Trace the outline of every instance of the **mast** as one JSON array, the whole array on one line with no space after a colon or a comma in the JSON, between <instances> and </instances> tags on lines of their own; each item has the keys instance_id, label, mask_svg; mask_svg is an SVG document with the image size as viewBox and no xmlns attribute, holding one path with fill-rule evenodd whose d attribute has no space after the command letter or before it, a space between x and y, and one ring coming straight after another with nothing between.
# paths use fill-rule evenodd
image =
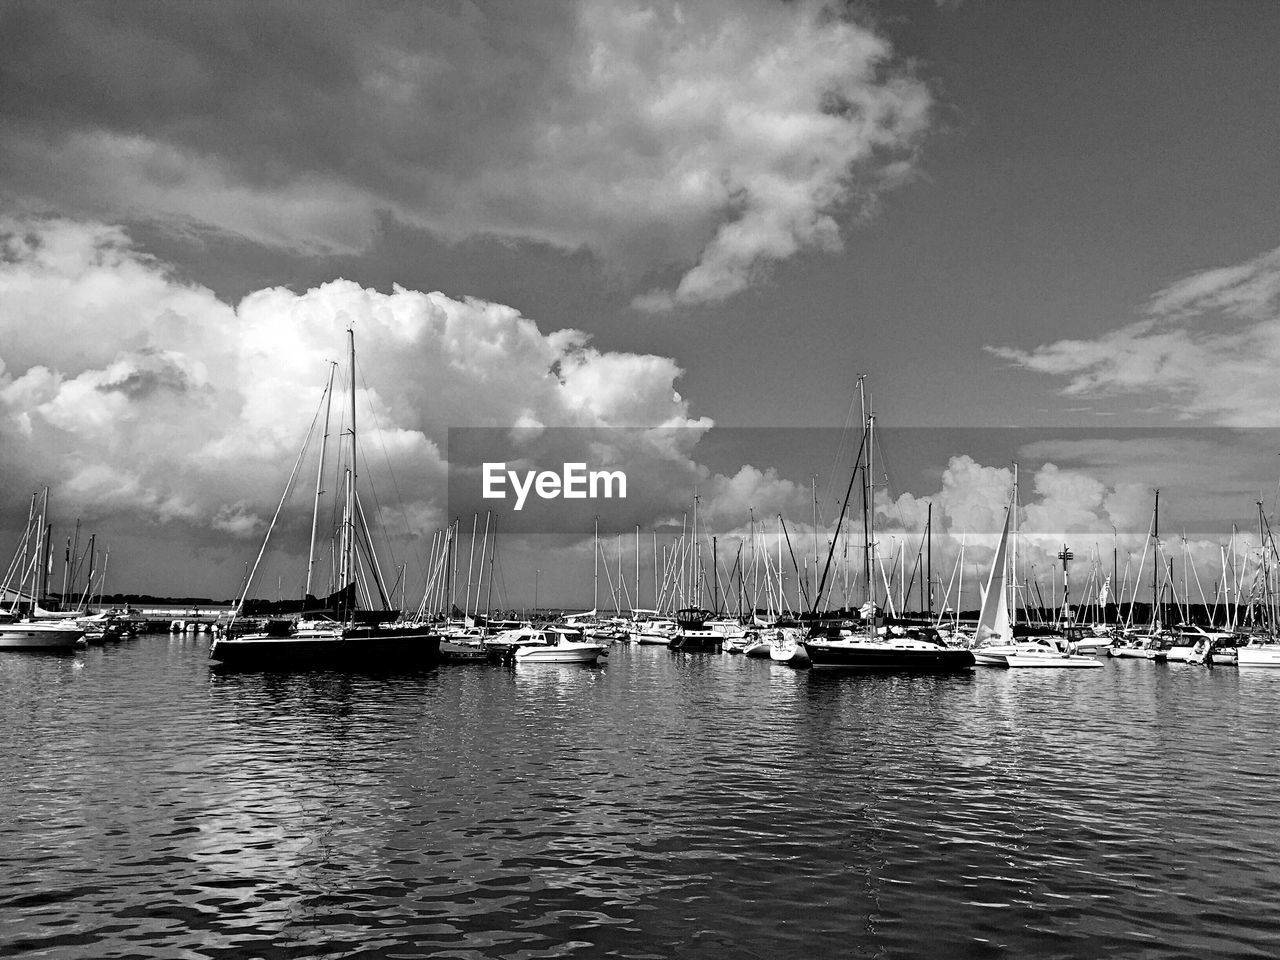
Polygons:
<instances>
[{"instance_id":1,"label":"mast","mask_svg":"<svg viewBox=\"0 0 1280 960\"><path fill-rule=\"evenodd\" d=\"M346 474L344 516L340 578L340 588L344 602L349 586L354 580L355 503L357 444L356 396L356 375L353 327L348 327L349 394L350 400L350 427L349 462ZM349 623L354 623L355 590L352 590L352 601L346 605L344 619Z\"/></svg>"},{"instance_id":2,"label":"mast","mask_svg":"<svg viewBox=\"0 0 1280 960\"><path fill-rule=\"evenodd\" d=\"M89 552L90 562L88 576L85 591L84 604L77 604L78 609L82 606L87 613L87 605L92 596L92 590L96 572L96 533L90 536L89 547Z\"/></svg>"},{"instance_id":3,"label":"mast","mask_svg":"<svg viewBox=\"0 0 1280 960\"><path fill-rule=\"evenodd\" d=\"M473 528L471 540L468 564L468 570L467 589L463 612L464 627L466 619L470 614L471 606L471 599L472 581L474 570L474 550L475 542L478 526L478 513L473 513Z\"/></svg>"},{"instance_id":4,"label":"mast","mask_svg":"<svg viewBox=\"0 0 1280 960\"><path fill-rule=\"evenodd\" d=\"M743 542L739 537L736 565L738 573L738 617L739 623L743 622L745 611L745 595L744 572L742 565L742 556Z\"/></svg>"},{"instance_id":5,"label":"mast","mask_svg":"<svg viewBox=\"0 0 1280 960\"><path fill-rule=\"evenodd\" d=\"M484 584L484 572L485 558L488 552L490 523L492 518L492 511L486 511L486 524L482 544L482 550L478 572L478 580L476 590L475 609L472 615L473 619L479 615L480 594Z\"/></svg>"},{"instance_id":6,"label":"mast","mask_svg":"<svg viewBox=\"0 0 1280 960\"><path fill-rule=\"evenodd\" d=\"M691 561L692 577L690 595L690 607L700 608L701 604L700 556L697 535L697 510L699 499L696 489L693 501L692 521L690 531L690 542L692 550L692 556Z\"/></svg>"},{"instance_id":7,"label":"mast","mask_svg":"<svg viewBox=\"0 0 1280 960\"><path fill-rule=\"evenodd\" d=\"M636 619L636 612L640 607L640 527L637 523L635 527L635 551L634 566L635 598L632 605L633 613L633 619Z\"/></svg>"},{"instance_id":8,"label":"mast","mask_svg":"<svg viewBox=\"0 0 1280 960\"><path fill-rule=\"evenodd\" d=\"M713 558L713 595L714 613L718 616L720 612L719 596L718 567L718 538L714 535L712 536Z\"/></svg>"},{"instance_id":9,"label":"mast","mask_svg":"<svg viewBox=\"0 0 1280 960\"><path fill-rule=\"evenodd\" d=\"M1158 629L1161 622L1159 603L1158 578L1159 565L1158 560L1158 549L1159 541L1158 530L1159 508L1159 488L1155 489L1152 532L1153 550L1152 592L1153 599L1152 612L1152 620L1153 632Z\"/></svg>"},{"instance_id":10,"label":"mast","mask_svg":"<svg viewBox=\"0 0 1280 960\"><path fill-rule=\"evenodd\" d=\"M41 518L44 523L41 534L37 556L40 567L37 582L39 586L38 603L42 606L47 604L48 583L51 561L51 543L52 525L48 520L48 508L49 488L45 487L44 491Z\"/></svg>"},{"instance_id":11,"label":"mast","mask_svg":"<svg viewBox=\"0 0 1280 960\"><path fill-rule=\"evenodd\" d=\"M456 518L446 527L444 547L444 577L441 585L440 598L440 607L446 624L450 621L452 612L449 607L454 588L454 565L456 561L456 556L454 547Z\"/></svg>"},{"instance_id":12,"label":"mast","mask_svg":"<svg viewBox=\"0 0 1280 960\"><path fill-rule=\"evenodd\" d=\"M489 547L489 560L490 574L486 596L486 606L485 623L482 629L483 635L487 636L489 632L489 619L493 610L492 606L493 572L494 556L496 552L497 516L493 515L493 540Z\"/></svg>"},{"instance_id":13,"label":"mast","mask_svg":"<svg viewBox=\"0 0 1280 960\"><path fill-rule=\"evenodd\" d=\"M315 563L315 550L317 535L320 498L322 494L323 477L329 428L333 384L337 363L329 360L330 365L329 380L325 391L329 401L326 406L319 461L317 469L316 484L313 509L313 518L304 599L312 594L313 571Z\"/></svg>"},{"instance_id":14,"label":"mast","mask_svg":"<svg viewBox=\"0 0 1280 960\"><path fill-rule=\"evenodd\" d=\"M1263 504L1260 499L1256 504L1258 508L1261 556L1259 563L1263 589L1262 606L1264 613L1263 631L1269 631L1271 624L1265 621L1270 619L1271 608L1270 587L1270 575L1268 567L1263 509Z\"/></svg>"},{"instance_id":15,"label":"mast","mask_svg":"<svg viewBox=\"0 0 1280 960\"><path fill-rule=\"evenodd\" d=\"M109 563L109 558L110 552L108 547L105 552L102 573L99 582L98 599L97 608L101 610L105 588L106 575Z\"/></svg>"},{"instance_id":16,"label":"mast","mask_svg":"<svg viewBox=\"0 0 1280 960\"><path fill-rule=\"evenodd\" d=\"M874 588L871 573L871 537L869 511L869 458L862 463L863 477L861 486L864 539L863 548L863 569L866 588L866 600L874 605ZM861 416L864 429L864 447L869 438L870 430L870 421L867 415L865 391L865 375L860 375L857 380L857 388L859 392Z\"/></svg>"},{"instance_id":17,"label":"mast","mask_svg":"<svg viewBox=\"0 0 1280 960\"><path fill-rule=\"evenodd\" d=\"M1008 574L1005 588L1008 592L1007 602L1010 628L1017 623L1017 531L1019 494L1018 463L1013 462L1013 490L1012 505L1010 511L1010 537Z\"/></svg>"},{"instance_id":18,"label":"mast","mask_svg":"<svg viewBox=\"0 0 1280 960\"><path fill-rule=\"evenodd\" d=\"M815 600L815 614L817 601L821 598L817 597L818 584L817 579L820 560L818 534L818 504L816 492L816 475L811 475L811 481L813 512L813 524L812 535L814 550L814 580L813 584Z\"/></svg>"},{"instance_id":19,"label":"mast","mask_svg":"<svg viewBox=\"0 0 1280 960\"><path fill-rule=\"evenodd\" d=\"M933 622L933 591L932 568L932 504L929 500L926 526L927 548L927 560L926 577L928 581L928 612L929 623Z\"/></svg>"}]
</instances>

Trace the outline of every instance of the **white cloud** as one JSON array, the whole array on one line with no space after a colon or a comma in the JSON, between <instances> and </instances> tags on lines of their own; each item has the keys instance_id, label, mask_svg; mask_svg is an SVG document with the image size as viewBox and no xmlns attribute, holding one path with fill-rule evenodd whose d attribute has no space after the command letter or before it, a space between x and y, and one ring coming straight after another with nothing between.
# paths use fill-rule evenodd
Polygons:
<instances>
[{"instance_id":1,"label":"white cloud","mask_svg":"<svg viewBox=\"0 0 1280 960\"><path fill-rule=\"evenodd\" d=\"M329 361L345 359L345 328L353 326L357 340L357 406L368 471L394 474L405 505L391 511L422 526L442 522L446 468L442 456L446 430L457 425L607 427L668 425L655 451L688 471L690 447L711 422L694 418L674 388L681 369L668 358L598 351L576 330L544 332L509 306L400 289L385 294L338 280L300 294L279 288L257 291L232 309L205 289L175 282L162 265L136 253L118 229L63 221L7 222L1 232L0 297L13 306L0 315L0 452L7 467L1 505L11 517L23 513L29 492L49 482L58 516L151 525L180 522L189 541L239 549L225 539L260 532L321 399ZM335 410L331 436L337 438L345 411Z\"/></svg>"},{"instance_id":2,"label":"white cloud","mask_svg":"<svg viewBox=\"0 0 1280 960\"><path fill-rule=\"evenodd\" d=\"M1135 395L1182 420L1201 421L1241 427L1259 427L1280 425L1280 385L1273 373L1280 360L1280 252L1278 248L1240 265L1196 273L1154 294L1147 305L1146 317L1090 340L1063 340L1026 350L987 347L990 352L1024 369L1066 379L1064 395L1097 399Z\"/></svg>"}]
</instances>

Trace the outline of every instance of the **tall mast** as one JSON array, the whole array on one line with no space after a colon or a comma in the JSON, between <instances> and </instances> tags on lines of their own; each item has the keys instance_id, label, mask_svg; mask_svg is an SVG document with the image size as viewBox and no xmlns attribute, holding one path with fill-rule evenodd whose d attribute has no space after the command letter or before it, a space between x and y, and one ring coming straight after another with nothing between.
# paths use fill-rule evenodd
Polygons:
<instances>
[{"instance_id":1,"label":"tall mast","mask_svg":"<svg viewBox=\"0 0 1280 960\"><path fill-rule=\"evenodd\" d=\"M718 570L718 538L714 535L712 536L713 558L713 597L714 613L718 616L720 612L719 599Z\"/></svg>"},{"instance_id":2,"label":"tall mast","mask_svg":"<svg viewBox=\"0 0 1280 960\"><path fill-rule=\"evenodd\" d=\"M343 546L343 574L341 586L344 601L349 584L355 580L353 564L355 531L355 495L357 472L356 372L353 328L348 327L349 392L350 400L350 431L349 464L347 472L344 539ZM351 602L347 606L345 620L354 623L355 591L353 589Z\"/></svg>"},{"instance_id":3,"label":"tall mast","mask_svg":"<svg viewBox=\"0 0 1280 960\"><path fill-rule=\"evenodd\" d=\"M933 617L933 592L932 569L932 504L929 500L926 528L927 544L927 557L926 578L928 582L927 597L929 622L932 623Z\"/></svg>"},{"instance_id":4,"label":"tall mast","mask_svg":"<svg viewBox=\"0 0 1280 960\"><path fill-rule=\"evenodd\" d=\"M493 539L489 549L489 561L490 573L486 596L486 605L485 622L482 633L487 637L489 630L489 619L493 610L492 606L493 572L494 556L496 552L497 516L493 516Z\"/></svg>"},{"instance_id":5,"label":"tall mast","mask_svg":"<svg viewBox=\"0 0 1280 960\"><path fill-rule=\"evenodd\" d=\"M598 609L598 577L599 555L598 530L598 516L594 517L593 534L593 602L592 613L594 614Z\"/></svg>"},{"instance_id":6,"label":"tall mast","mask_svg":"<svg viewBox=\"0 0 1280 960\"><path fill-rule=\"evenodd\" d=\"M468 564L468 569L467 590L464 602L463 614L464 622L471 612L471 594L473 579L475 557L474 556L474 549L478 525L478 513L473 513L473 528L471 540Z\"/></svg>"},{"instance_id":7,"label":"tall mast","mask_svg":"<svg viewBox=\"0 0 1280 960\"><path fill-rule=\"evenodd\" d=\"M1007 602L1008 606L1010 627L1017 623L1017 531L1019 491L1018 463L1013 462L1013 494L1010 519L1011 529L1009 541L1009 556L1008 575L1006 579L1008 593Z\"/></svg>"},{"instance_id":8,"label":"tall mast","mask_svg":"<svg viewBox=\"0 0 1280 960\"><path fill-rule=\"evenodd\" d=\"M1161 621L1159 603L1158 578L1159 565L1158 560L1158 550L1159 540L1158 531L1159 509L1159 490L1158 487L1155 491L1152 531L1153 551L1152 589L1153 593L1152 620L1153 630L1158 628Z\"/></svg>"},{"instance_id":9,"label":"tall mast","mask_svg":"<svg viewBox=\"0 0 1280 960\"><path fill-rule=\"evenodd\" d=\"M1256 502L1258 508L1261 555L1260 553L1260 570L1263 588L1262 607L1264 619L1263 627L1264 631L1270 630L1270 610L1271 606L1270 591L1270 575L1266 545L1266 541L1263 517L1263 504L1260 500Z\"/></svg>"},{"instance_id":10,"label":"tall mast","mask_svg":"<svg viewBox=\"0 0 1280 960\"><path fill-rule=\"evenodd\" d=\"M816 491L816 475L811 475L813 514L813 526L812 535L814 551L814 579L813 584L815 600L815 613L817 601L821 598L817 598L818 583L817 579L819 575L818 568L820 561L818 534L818 505Z\"/></svg>"},{"instance_id":11,"label":"tall mast","mask_svg":"<svg viewBox=\"0 0 1280 960\"><path fill-rule=\"evenodd\" d=\"M330 361L329 381L325 392L330 401L326 403L325 416L317 475L313 511L313 518L306 583L304 591L304 599L312 594L313 571L315 562L315 549L317 536L319 507L322 488L329 428L333 381L337 365L335 361Z\"/></svg>"},{"instance_id":12,"label":"tall mast","mask_svg":"<svg viewBox=\"0 0 1280 960\"><path fill-rule=\"evenodd\" d=\"M90 562L88 576L85 591L85 600L86 604L91 597L93 584L96 573L96 533L90 536L89 549Z\"/></svg>"},{"instance_id":13,"label":"tall mast","mask_svg":"<svg viewBox=\"0 0 1280 960\"><path fill-rule=\"evenodd\" d=\"M41 534L37 556L40 564L40 568L37 581L38 585L38 603L43 606L47 601L47 594L50 554L51 525L48 521L48 506L49 488L45 486L41 514L41 518L44 524Z\"/></svg>"},{"instance_id":14,"label":"tall mast","mask_svg":"<svg viewBox=\"0 0 1280 960\"><path fill-rule=\"evenodd\" d=\"M870 488L869 457L863 464L862 505L864 538L863 551L863 564L867 601L874 605L874 588L871 573L871 534L869 512L869 492ZM864 446L870 434L870 420L867 415L864 380L866 375L862 375L856 380L860 398L861 417L864 428Z\"/></svg>"}]
</instances>

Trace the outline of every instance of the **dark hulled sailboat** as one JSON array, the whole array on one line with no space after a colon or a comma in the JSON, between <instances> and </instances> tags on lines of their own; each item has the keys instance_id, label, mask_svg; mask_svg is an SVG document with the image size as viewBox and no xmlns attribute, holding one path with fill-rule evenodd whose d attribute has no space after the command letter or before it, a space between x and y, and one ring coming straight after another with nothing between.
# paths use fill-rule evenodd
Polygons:
<instances>
[{"instance_id":1,"label":"dark hulled sailboat","mask_svg":"<svg viewBox=\"0 0 1280 960\"><path fill-rule=\"evenodd\" d=\"M298 669L317 667L364 669L415 666L439 661L441 637L433 625L398 621L398 611L390 609L380 582L376 588L385 608L377 611L357 609L358 552L372 560L372 549L356 493L356 437L354 332L348 328L350 396L349 461L345 471L344 502L338 540L340 599L332 614L318 619L272 620L259 632L236 634L233 621L225 636L215 638L210 648L210 658L230 667ZM322 441L306 595L310 594L310 576L315 557L315 527L324 463L324 445ZM266 549L265 540L242 593L247 594ZM302 459L301 453L285 492L291 488ZM324 399L331 401L333 380L331 372ZM327 440L329 409L326 405L324 434ZM244 609L244 596L237 605L236 616Z\"/></svg>"}]
</instances>

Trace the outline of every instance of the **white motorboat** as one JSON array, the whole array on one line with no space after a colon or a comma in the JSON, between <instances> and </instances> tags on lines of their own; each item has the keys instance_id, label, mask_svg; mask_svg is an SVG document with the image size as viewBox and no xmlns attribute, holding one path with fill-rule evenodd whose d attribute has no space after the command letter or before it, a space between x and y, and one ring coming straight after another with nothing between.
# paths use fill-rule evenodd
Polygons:
<instances>
[{"instance_id":1,"label":"white motorboat","mask_svg":"<svg viewBox=\"0 0 1280 960\"><path fill-rule=\"evenodd\" d=\"M543 640L517 646L514 651L514 659L516 663L595 663L604 651L604 645L574 638L583 636L577 631L549 629L541 632Z\"/></svg>"},{"instance_id":2,"label":"white motorboat","mask_svg":"<svg viewBox=\"0 0 1280 960\"><path fill-rule=\"evenodd\" d=\"M1155 660L1161 652L1159 648L1159 641L1157 637L1150 635L1137 635L1118 638L1108 650L1110 656L1118 658Z\"/></svg>"},{"instance_id":3,"label":"white motorboat","mask_svg":"<svg viewBox=\"0 0 1280 960\"><path fill-rule=\"evenodd\" d=\"M653 645L668 646L679 628L674 620L662 619L646 621L638 630L633 633L633 641L643 645Z\"/></svg>"},{"instance_id":4,"label":"white motorboat","mask_svg":"<svg viewBox=\"0 0 1280 960\"><path fill-rule=\"evenodd\" d=\"M1061 653L1046 649L1029 649L1022 652L1012 652L987 662L990 665L1012 668L1099 668L1103 666L1102 661L1090 655L1072 654Z\"/></svg>"},{"instance_id":5,"label":"white motorboat","mask_svg":"<svg viewBox=\"0 0 1280 960\"><path fill-rule=\"evenodd\" d=\"M1237 658L1237 665L1241 667L1261 667L1280 668L1280 643L1271 639L1252 638L1248 644L1236 648Z\"/></svg>"},{"instance_id":6,"label":"white motorboat","mask_svg":"<svg viewBox=\"0 0 1280 960\"><path fill-rule=\"evenodd\" d=\"M85 646L84 629L72 621L41 622L37 621L19 621L0 624L0 650L72 650Z\"/></svg>"},{"instance_id":7,"label":"white motorboat","mask_svg":"<svg viewBox=\"0 0 1280 960\"><path fill-rule=\"evenodd\" d=\"M1051 635L1025 636L1021 640L999 643L988 643L974 647L972 651L977 665L1008 666L1007 657L1024 655L1030 656L1065 655L1069 652L1057 642L1060 638Z\"/></svg>"}]
</instances>

